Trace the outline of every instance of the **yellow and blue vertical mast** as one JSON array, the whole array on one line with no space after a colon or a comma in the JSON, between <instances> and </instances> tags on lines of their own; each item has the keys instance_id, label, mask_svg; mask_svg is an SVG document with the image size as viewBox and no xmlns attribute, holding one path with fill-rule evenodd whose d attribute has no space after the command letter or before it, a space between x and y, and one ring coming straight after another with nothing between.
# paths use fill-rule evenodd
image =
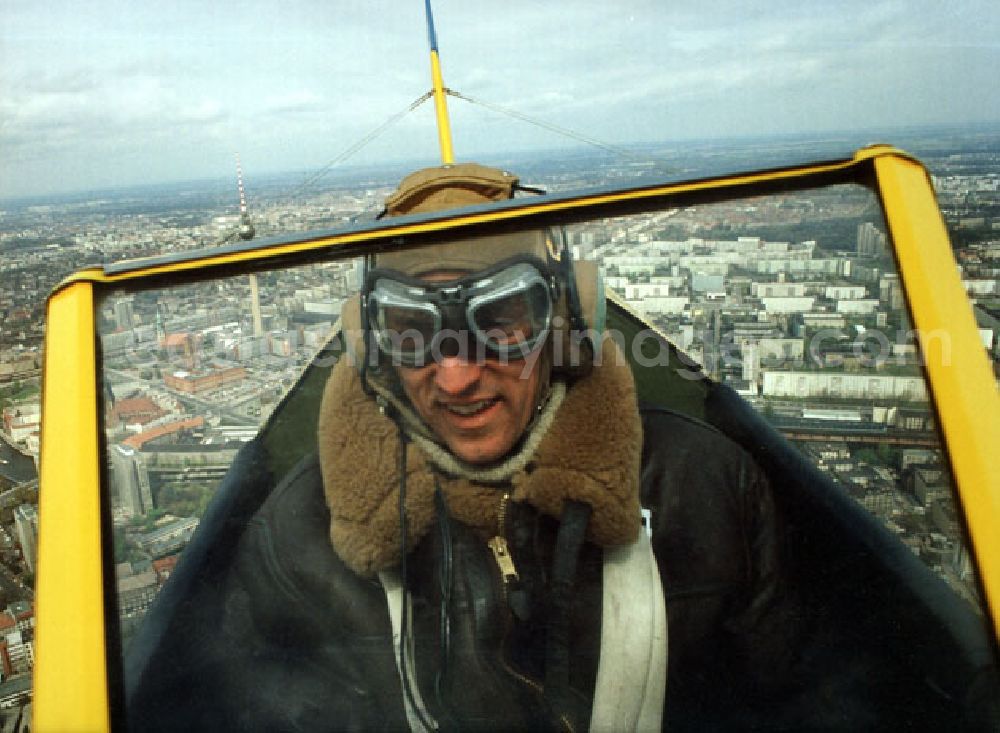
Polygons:
<instances>
[{"instance_id":1,"label":"yellow and blue vertical mast","mask_svg":"<svg viewBox=\"0 0 1000 733\"><path fill-rule=\"evenodd\" d=\"M430 0L425 0L425 11L427 23L434 99L439 141L441 151L442 163L448 165L453 164L454 160L449 119L448 118L446 97L441 68Z\"/></svg>"}]
</instances>

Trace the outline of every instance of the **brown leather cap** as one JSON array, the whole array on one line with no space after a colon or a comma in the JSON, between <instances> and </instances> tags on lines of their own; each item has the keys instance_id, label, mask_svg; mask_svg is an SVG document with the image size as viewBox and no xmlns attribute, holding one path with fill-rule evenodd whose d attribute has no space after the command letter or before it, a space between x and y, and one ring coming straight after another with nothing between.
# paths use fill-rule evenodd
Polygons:
<instances>
[{"instance_id":1,"label":"brown leather cap","mask_svg":"<svg viewBox=\"0 0 1000 733\"><path fill-rule=\"evenodd\" d=\"M405 177L386 203L386 215L392 216L441 210L510 199L519 179L511 173L473 163L462 163L419 170ZM521 233L459 240L417 249L381 254L376 257L375 267L388 268L414 277L432 272L477 272L516 255L530 254L547 261L545 233L533 231Z\"/></svg>"},{"instance_id":2,"label":"brown leather cap","mask_svg":"<svg viewBox=\"0 0 1000 733\"><path fill-rule=\"evenodd\" d=\"M511 173L473 163L462 163L419 170L405 177L400 183L397 189L387 200L385 206L387 215L392 216L441 210L512 198L514 188L520 180Z\"/></svg>"},{"instance_id":3,"label":"brown leather cap","mask_svg":"<svg viewBox=\"0 0 1000 733\"><path fill-rule=\"evenodd\" d=\"M533 255L545 263L549 258L546 245L547 237L538 230L511 234L457 240L415 249L380 254L376 256L375 267L391 269L412 276L419 276L434 272L472 273L484 270L497 263L518 255Z\"/></svg>"}]
</instances>

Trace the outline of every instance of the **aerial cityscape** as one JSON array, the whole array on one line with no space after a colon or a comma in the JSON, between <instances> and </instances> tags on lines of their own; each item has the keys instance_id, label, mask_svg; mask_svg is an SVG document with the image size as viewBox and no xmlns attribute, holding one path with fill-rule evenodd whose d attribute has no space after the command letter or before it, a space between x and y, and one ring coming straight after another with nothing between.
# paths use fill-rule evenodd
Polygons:
<instances>
[{"instance_id":1,"label":"aerial cityscape","mask_svg":"<svg viewBox=\"0 0 1000 733\"><path fill-rule=\"evenodd\" d=\"M862 186L836 186L577 224L566 229L576 257L597 261L613 294L710 378L729 384L840 487L881 521L973 607L980 608L979 592L916 343L877 198ZM359 287L360 262L344 260L137 291L115 291L97 305L108 482L123 647L176 564L240 446L252 439L337 327L342 303ZM229 179L42 199L0 201L0 671L0 707L18 706L30 695L41 410L40 381L47 293L74 270L121 260L210 247L233 241L372 221L406 168L342 170L304 188L295 176L257 182L243 171ZM917 154L930 171L985 350L1000 375L1000 131L929 131L894 143ZM804 148L778 141L754 148L705 143L678 160L656 152L644 162L591 153L500 161L532 185L556 192L721 166L734 170L796 155Z\"/></svg>"}]
</instances>

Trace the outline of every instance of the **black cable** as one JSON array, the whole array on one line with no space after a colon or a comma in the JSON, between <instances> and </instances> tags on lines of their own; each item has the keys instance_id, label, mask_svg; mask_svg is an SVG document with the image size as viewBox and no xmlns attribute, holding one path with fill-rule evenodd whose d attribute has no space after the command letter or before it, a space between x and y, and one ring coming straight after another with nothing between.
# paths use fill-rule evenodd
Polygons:
<instances>
[{"instance_id":1,"label":"black cable","mask_svg":"<svg viewBox=\"0 0 1000 733\"><path fill-rule=\"evenodd\" d=\"M585 332L590 324L586 323L582 311L582 306L578 289L572 255L563 229L561 227L551 230L550 236L555 236L560 240L563 275L567 292L567 299L569 307L572 328L581 333Z\"/></svg>"},{"instance_id":2,"label":"black cable","mask_svg":"<svg viewBox=\"0 0 1000 733\"><path fill-rule=\"evenodd\" d=\"M514 191L520 191L537 195L547 195L548 191L542 188L534 186L527 186L519 183L514 185Z\"/></svg>"},{"instance_id":3,"label":"black cable","mask_svg":"<svg viewBox=\"0 0 1000 733\"><path fill-rule=\"evenodd\" d=\"M437 476L435 474L435 504L442 544L442 561L438 579L440 588L441 602L439 614L440 653L439 668L435 678L435 694L440 709L454 722L454 717L444 698L443 690L448 671L448 665L450 657L450 616L453 580L453 544L448 506ZM457 723L453 726L457 729Z\"/></svg>"},{"instance_id":4,"label":"black cable","mask_svg":"<svg viewBox=\"0 0 1000 733\"><path fill-rule=\"evenodd\" d=\"M546 635L545 697L556 720L567 713L569 699L569 677L570 667L569 650L570 620L577 567L592 509L590 505L579 501L567 500L564 504L562 516L556 539L549 591L549 606Z\"/></svg>"},{"instance_id":5,"label":"black cable","mask_svg":"<svg viewBox=\"0 0 1000 733\"><path fill-rule=\"evenodd\" d=\"M562 271L570 320L570 336L578 344L586 348L588 353L583 361L584 365L592 363L596 350L596 345L590 330L596 324L588 324L583 315L583 311L571 252L562 227L549 229L549 236L559 240L561 259L559 263ZM603 297L602 293L598 293L597 297Z\"/></svg>"},{"instance_id":6,"label":"black cable","mask_svg":"<svg viewBox=\"0 0 1000 733\"><path fill-rule=\"evenodd\" d=\"M399 455L398 460L399 482L399 495L398 504L400 528L400 572L402 588L402 599L400 641L400 672L403 683L403 690L409 704L416 714L427 731L435 730L435 726L426 719L416 702L414 697L406 663L406 654L409 622L407 572L407 524L405 504L407 453L406 447L407 441L406 436L400 428L398 435L399 439Z\"/></svg>"},{"instance_id":7,"label":"black cable","mask_svg":"<svg viewBox=\"0 0 1000 733\"><path fill-rule=\"evenodd\" d=\"M374 391L369 383L369 373L370 367L374 369L375 364L370 364L372 344L371 340L372 336L368 308L367 275L373 264L371 255L365 255L362 259L362 263L360 303L360 319L362 331L362 347L364 353L360 355L361 362L360 381L363 392L370 397L374 395ZM345 333L345 346L349 335ZM401 429L399 435L403 435Z\"/></svg>"}]
</instances>

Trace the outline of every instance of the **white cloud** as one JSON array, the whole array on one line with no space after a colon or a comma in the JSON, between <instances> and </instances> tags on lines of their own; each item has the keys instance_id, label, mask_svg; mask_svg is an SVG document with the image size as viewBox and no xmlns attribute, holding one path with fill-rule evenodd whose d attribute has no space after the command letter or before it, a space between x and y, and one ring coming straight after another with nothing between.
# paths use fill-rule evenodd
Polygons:
<instances>
[{"instance_id":1,"label":"white cloud","mask_svg":"<svg viewBox=\"0 0 1000 733\"><path fill-rule=\"evenodd\" d=\"M309 90L298 90L265 96L261 104L261 111L269 113L275 113L298 112L317 108L324 103L323 97Z\"/></svg>"},{"instance_id":2,"label":"white cloud","mask_svg":"<svg viewBox=\"0 0 1000 733\"><path fill-rule=\"evenodd\" d=\"M710 4L690 1L522 0L489 3L437 0L434 4L446 83L461 93L611 142L672 137L844 127L1000 118L1000 91L991 76L1000 62L1000 8L989 0L848 0L842 3L725 0ZM84 5L63 0L35 3L8 1L0 34L0 145L7 163L0 175L0 196L16 193L20 185L44 185L45 169L78 160L74 169L152 180L177 174L180 159L191 177L218 174L233 149L274 166L319 167L430 88L422 4L382 0L280 4L250 0L206 6L194 0L155 4L96 0ZM458 151L549 144L554 135L452 99L453 127ZM403 119L364 152L373 155L434 156L433 114L426 107Z\"/></svg>"}]
</instances>

